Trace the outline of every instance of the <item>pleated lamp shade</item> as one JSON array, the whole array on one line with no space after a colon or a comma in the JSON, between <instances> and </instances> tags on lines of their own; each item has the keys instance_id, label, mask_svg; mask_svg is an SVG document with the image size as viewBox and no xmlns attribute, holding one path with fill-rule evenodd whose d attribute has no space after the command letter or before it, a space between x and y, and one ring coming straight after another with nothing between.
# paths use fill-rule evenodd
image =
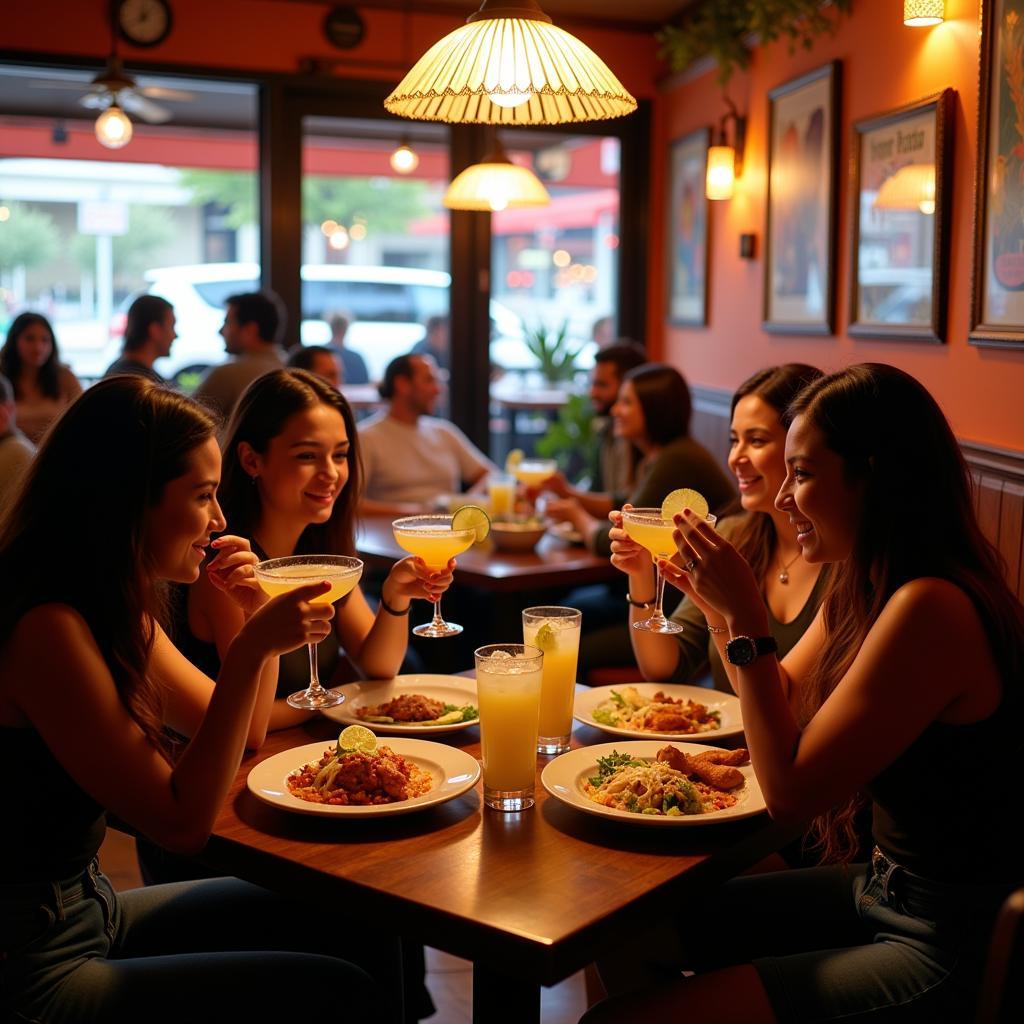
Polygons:
<instances>
[{"instance_id":1,"label":"pleated lamp shade","mask_svg":"<svg viewBox=\"0 0 1024 1024\"><path fill-rule=\"evenodd\" d=\"M872 205L878 209L907 210L917 210L927 215L935 212L936 181L934 165L922 164L911 164L903 166L883 182Z\"/></svg>"},{"instance_id":2,"label":"pleated lamp shade","mask_svg":"<svg viewBox=\"0 0 1024 1024\"><path fill-rule=\"evenodd\" d=\"M510 125L560 124L611 119L631 113L638 105L601 59L579 40L553 25L534 0L485 0L479 11L469 17L467 24L444 37L423 55L383 104L389 112L404 118L447 122Z\"/></svg>"},{"instance_id":3,"label":"pleated lamp shade","mask_svg":"<svg viewBox=\"0 0 1024 1024\"><path fill-rule=\"evenodd\" d=\"M463 170L451 183L444 196L443 203L449 209L492 212L509 208L547 205L551 199L544 186L532 171L511 162L500 144L482 161Z\"/></svg>"}]
</instances>

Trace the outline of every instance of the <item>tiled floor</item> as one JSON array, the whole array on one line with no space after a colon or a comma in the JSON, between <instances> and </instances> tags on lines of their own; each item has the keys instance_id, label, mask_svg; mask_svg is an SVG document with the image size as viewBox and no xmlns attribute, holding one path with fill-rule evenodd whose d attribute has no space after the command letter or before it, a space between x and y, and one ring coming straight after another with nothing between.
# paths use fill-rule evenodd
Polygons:
<instances>
[{"instance_id":1,"label":"tiled floor","mask_svg":"<svg viewBox=\"0 0 1024 1024\"><path fill-rule=\"evenodd\" d=\"M472 995L472 975L470 963L433 949L427 949L427 983L438 1012L429 1019L433 1024L470 1024ZM575 1024L586 1008L584 974L580 972L557 986L542 990L542 1024ZM135 854L135 844L131 837L111 829L100 851L101 866L118 890L141 885Z\"/></svg>"}]
</instances>

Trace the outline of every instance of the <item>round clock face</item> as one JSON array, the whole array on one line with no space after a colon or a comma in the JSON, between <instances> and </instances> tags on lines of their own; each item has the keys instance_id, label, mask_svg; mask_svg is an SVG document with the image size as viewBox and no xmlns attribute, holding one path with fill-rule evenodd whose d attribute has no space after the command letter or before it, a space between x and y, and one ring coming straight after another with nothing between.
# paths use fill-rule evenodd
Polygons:
<instances>
[{"instance_id":1,"label":"round clock face","mask_svg":"<svg viewBox=\"0 0 1024 1024\"><path fill-rule=\"evenodd\" d=\"M120 34L131 44L142 47L154 46L163 41L170 32L172 21L171 12L167 0L120 0L117 10L117 23Z\"/></svg>"},{"instance_id":2,"label":"round clock face","mask_svg":"<svg viewBox=\"0 0 1024 1024\"><path fill-rule=\"evenodd\" d=\"M355 47L362 41L365 29L363 21L356 9L349 6L334 6L326 14L323 25L325 36L330 43L337 48L348 49Z\"/></svg>"}]
</instances>

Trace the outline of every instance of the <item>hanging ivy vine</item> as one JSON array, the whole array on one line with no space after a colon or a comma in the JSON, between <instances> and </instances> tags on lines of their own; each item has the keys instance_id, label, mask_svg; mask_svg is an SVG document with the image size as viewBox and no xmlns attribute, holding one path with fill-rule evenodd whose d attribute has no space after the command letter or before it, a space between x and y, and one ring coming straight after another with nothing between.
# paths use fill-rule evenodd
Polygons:
<instances>
[{"instance_id":1,"label":"hanging ivy vine","mask_svg":"<svg viewBox=\"0 0 1024 1024\"><path fill-rule=\"evenodd\" d=\"M850 12L853 0L832 0L828 4L818 0L705 0L691 6L678 25L666 25L657 35L661 48L660 55L675 72L684 70L697 60L709 56L717 63L719 83L724 86L737 68L746 68L750 59L749 40L753 37L762 45L785 37L790 40L790 53L799 47L810 49L818 35L835 33L841 15Z\"/></svg>"}]
</instances>

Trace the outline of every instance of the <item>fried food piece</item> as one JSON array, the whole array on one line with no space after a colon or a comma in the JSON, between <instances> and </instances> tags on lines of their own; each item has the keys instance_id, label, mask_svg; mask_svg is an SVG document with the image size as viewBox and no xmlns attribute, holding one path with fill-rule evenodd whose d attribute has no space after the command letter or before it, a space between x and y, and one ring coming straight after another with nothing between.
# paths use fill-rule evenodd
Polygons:
<instances>
[{"instance_id":1,"label":"fried food piece","mask_svg":"<svg viewBox=\"0 0 1024 1024\"><path fill-rule=\"evenodd\" d=\"M443 702L420 694L401 694L386 703L373 707L357 708L357 715L362 718L373 717L388 717L397 722L410 722L431 721L445 714L445 706Z\"/></svg>"},{"instance_id":2,"label":"fried food piece","mask_svg":"<svg viewBox=\"0 0 1024 1024\"><path fill-rule=\"evenodd\" d=\"M748 751L744 748L731 751L720 751L710 750L697 755L689 755L668 744L658 752L657 759L668 764L671 768L697 778L719 789L731 789L742 784L744 780L743 774L736 766L747 763L749 759Z\"/></svg>"}]
</instances>

